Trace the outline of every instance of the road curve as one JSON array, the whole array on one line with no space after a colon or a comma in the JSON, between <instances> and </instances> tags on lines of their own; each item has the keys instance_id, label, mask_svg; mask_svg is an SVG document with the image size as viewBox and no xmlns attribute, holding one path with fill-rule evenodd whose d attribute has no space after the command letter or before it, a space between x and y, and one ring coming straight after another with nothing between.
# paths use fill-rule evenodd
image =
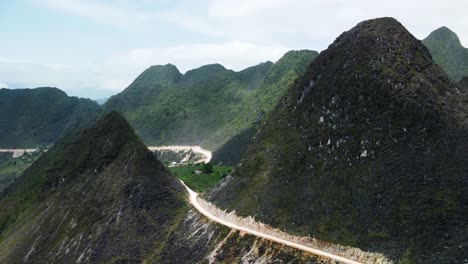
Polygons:
<instances>
[{"instance_id":1,"label":"road curve","mask_svg":"<svg viewBox=\"0 0 468 264\"><path fill-rule=\"evenodd\" d=\"M194 152L203 154L206 158L197 162L202 162L207 163L211 161L212 157L212 152L203 148L199 146L176 145L168 145L166 146L149 146L148 149L152 151L170 150L171 151L179 151L183 150L184 151L193 150Z\"/></svg>"},{"instance_id":2,"label":"road curve","mask_svg":"<svg viewBox=\"0 0 468 264\"><path fill-rule=\"evenodd\" d=\"M308 252L314 255L326 258L348 264L362 264L364 263L335 254L324 251L314 247L306 246L296 242L282 238L276 237L260 231L254 230L251 228L242 226L220 218L212 213L201 205L200 201L203 201L196 192L192 190L182 181L180 181L187 191L189 195L189 200L192 205L197 210L206 217L213 221L233 229L275 242L287 246L303 251ZM205 156L204 162L209 163L212 157L212 153L208 150L204 149L199 146L182 146L178 145L176 146L151 146L147 148L152 151L169 150L177 151L184 150L192 150ZM37 149L0 149L0 152L11 152L15 158L27 152L33 152Z\"/></svg>"},{"instance_id":3,"label":"road curve","mask_svg":"<svg viewBox=\"0 0 468 264\"><path fill-rule=\"evenodd\" d=\"M330 253L313 247L305 246L295 242L272 236L268 234L235 224L220 218L214 215L207 210L201 205L199 201L200 199L197 193L192 190L182 181L180 181L186 189L189 194L189 199L191 204L202 214L211 220L218 223L233 229L240 231L262 238L284 245L307 252L317 256L323 257L343 263L352 264L362 264L362 263L342 256Z\"/></svg>"},{"instance_id":4,"label":"road curve","mask_svg":"<svg viewBox=\"0 0 468 264\"><path fill-rule=\"evenodd\" d=\"M12 153L14 158L22 156L25 153L33 152L37 150L38 149L0 149L0 152L7 153Z\"/></svg>"}]
</instances>

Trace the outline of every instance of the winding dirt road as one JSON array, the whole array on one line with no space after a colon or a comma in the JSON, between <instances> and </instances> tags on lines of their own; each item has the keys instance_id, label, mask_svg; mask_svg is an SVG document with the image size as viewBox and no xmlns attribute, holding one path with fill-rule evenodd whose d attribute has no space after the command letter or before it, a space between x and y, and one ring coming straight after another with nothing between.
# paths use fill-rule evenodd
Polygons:
<instances>
[{"instance_id":1,"label":"winding dirt road","mask_svg":"<svg viewBox=\"0 0 468 264\"><path fill-rule=\"evenodd\" d=\"M20 157L26 153L33 152L37 150L35 149L0 149L0 152L7 153L12 153L14 159L15 158Z\"/></svg>"},{"instance_id":2,"label":"winding dirt road","mask_svg":"<svg viewBox=\"0 0 468 264\"><path fill-rule=\"evenodd\" d=\"M212 152L203 148L199 146L195 146L175 145L169 145L167 146L149 146L148 149L152 151L158 151L167 150L176 152L177 151L187 151L191 150L197 153L199 153L205 156L205 158L201 160L197 161L207 163L211 161L212 157Z\"/></svg>"},{"instance_id":3,"label":"winding dirt road","mask_svg":"<svg viewBox=\"0 0 468 264\"><path fill-rule=\"evenodd\" d=\"M264 224L257 222L252 218L241 218L232 213L227 213L202 199L197 193L192 190L182 181L181 182L186 189L189 195L190 204L199 212L212 221L225 226L229 228L253 235L257 237L265 239L306 252L310 253L317 256L348 264L360 264L364 263L348 257L329 252L325 250L301 243L301 239L277 230L265 226ZM212 156L211 152L198 146L154 146L148 147L151 151L170 150L175 151L188 150L192 150L205 156L203 161L207 163L211 160ZM36 149L0 149L0 152L11 152L15 156L20 156L27 152L32 152ZM383 260L377 263L389 263L385 259L377 255L376 259ZM371 261L370 263L375 263L375 261Z\"/></svg>"},{"instance_id":4,"label":"winding dirt road","mask_svg":"<svg viewBox=\"0 0 468 264\"><path fill-rule=\"evenodd\" d=\"M182 181L180 181L187 191L189 195L190 204L199 212L209 219L217 223L225 226L229 228L253 235L265 239L306 252L310 253L317 256L348 264L360 264L365 263L356 260L323 250L301 243L299 238L286 234L271 228L265 228L264 224L256 222L253 218L241 218L232 213L227 213L200 198L198 194L192 190ZM149 147L149 149L153 151L158 150L172 150L176 151L193 149L192 150L202 154L206 157L205 162L209 162L212 157L212 153L209 151L198 146L162 146L160 147Z\"/></svg>"},{"instance_id":5,"label":"winding dirt road","mask_svg":"<svg viewBox=\"0 0 468 264\"><path fill-rule=\"evenodd\" d=\"M216 216L203 206L204 203L197 193L192 190L182 181L180 181L186 189L189 194L189 198L190 202L195 208L199 212L211 220L217 223L221 224L230 228L236 230L243 232L262 238L287 246L307 252L317 256L323 257L343 263L352 264L361 264L363 263L334 254L325 251L300 244L296 242L273 236L263 232L254 230L248 227L238 225L227 220L222 219Z\"/></svg>"}]
</instances>

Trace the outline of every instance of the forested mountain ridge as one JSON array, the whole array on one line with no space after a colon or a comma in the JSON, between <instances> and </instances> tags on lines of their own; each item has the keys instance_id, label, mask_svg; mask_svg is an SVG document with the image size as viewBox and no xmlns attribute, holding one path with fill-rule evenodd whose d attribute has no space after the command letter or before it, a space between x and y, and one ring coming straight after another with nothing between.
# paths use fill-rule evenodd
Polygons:
<instances>
[{"instance_id":1,"label":"forested mountain ridge","mask_svg":"<svg viewBox=\"0 0 468 264\"><path fill-rule=\"evenodd\" d=\"M96 118L100 110L99 105L93 100L74 97L70 97L64 92L56 88L45 87L33 89L0 89L0 148L35 148L39 145L43 145L52 144L66 133L66 131L73 129Z\"/></svg>"},{"instance_id":2,"label":"forested mountain ridge","mask_svg":"<svg viewBox=\"0 0 468 264\"><path fill-rule=\"evenodd\" d=\"M169 64L164 66L153 66L142 73L129 87L119 94L111 97L104 107L106 111L115 110L121 111L144 141L150 145L171 144L190 144L207 146L211 149L217 149L230 139L252 125L256 119L262 112L270 110L276 103L277 98L282 94L283 85L274 85L278 83L290 83L304 70L318 53L310 51L293 51L288 53L276 63L267 62L236 72L229 70L218 64L205 65L197 69L191 70L182 75L175 66Z\"/></svg>"},{"instance_id":3,"label":"forested mountain ridge","mask_svg":"<svg viewBox=\"0 0 468 264\"><path fill-rule=\"evenodd\" d=\"M428 37L423 40L423 42L429 49L435 62L443 68L450 77L450 78L456 82L460 81L463 76L468 76L468 48L463 47L458 36L453 31L446 27L441 27L431 33Z\"/></svg>"}]
</instances>

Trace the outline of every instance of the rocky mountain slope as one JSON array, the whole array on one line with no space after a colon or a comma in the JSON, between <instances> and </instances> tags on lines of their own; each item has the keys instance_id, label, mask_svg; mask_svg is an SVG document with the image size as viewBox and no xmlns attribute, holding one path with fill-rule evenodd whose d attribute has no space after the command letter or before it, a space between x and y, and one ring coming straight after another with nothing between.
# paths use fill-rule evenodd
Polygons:
<instances>
[{"instance_id":1,"label":"rocky mountain slope","mask_svg":"<svg viewBox=\"0 0 468 264\"><path fill-rule=\"evenodd\" d=\"M82 132L80 136L71 136L59 142L28 169L0 202L0 262L20 263L24 261L37 262L59 262L64 263L89 261L93 262L126 261L142 259L144 253L153 249L157 238L162 239L170 228L171 222L185 207L182 190L176 181L152 155L136 136L131 128L119 114L111 113L89 128Z\"/></svg>"},{"instance_id":2,"label":"rocky mountain slope","mask_svg":"<svg viewBox=\"0 0 468 264\"><path fill-rule=\"evenodd\" d=\"M462 46L460 40L456 34L446 27L441 27L431 33L428 37L423 40L423 42L429 49L435 62L441 66L454 81L458 82L463 76L468 76L468 49Z\"/></svg>"},{"instance_id":3,"label":"rocky mountain slope","mask_svg":"<svg viewBox=\"0 0 468 264\"><path fill-rule=\"evenodd\" d=\"M119 113L111 112L90 127L78 133L71 134L61 140L35 162L0 198L0 263L7 263L224 263L261 260L267 263L318 263L317 259L307 254L234 232L230 232L227 228L210 222L190 208L186 200L185 189L162 165L138 138L132 129Z\"/></svg>"},{"instance_id":4,"label":"rocky mountain slope","mask_svg":"<svg viewBox=\"0 0 468 264\"><path fill-rule=\"evenodd\" d=\"M459 83L459 86L467 92L468 92L468 77L466 76L464 77L463 77Z\"/></svg>"},{"instance_id":5,"label":"rocky mountain slope","mask_svg":"<svg viewBox=\"0 0 468 264\"><path fill-rule=\"evenodd\" d=\"M380 252L402 263L462 263L467 258L468 186L468 136L468 107L461 99L460 91L433 61L428 49L393 18L382 18L363 22L337 38L333 44L316 58L304 75L298 79L260 127L253 143L234 173L206 196L218 205L242 215L253 215L261 221L297 234L310 235L326 240Z\"/></svg>"},{"instance_id":6,"label":"rocky mountain slope","mask_svg":"<svg viewBox=\"0 0 468 264\"><path fill-rule=\"evenodd\" d=\"M237 164L246 150L256 132L257 126L265 117L277 104L286 91L296 78L304 73L310 63L318 56L317 52L305 50L300 51L291 51L285 54L281 59L276 62L267 74L261 84L240 103L237 106L236 112L239 113L236 118L230 121L218 135L218 138L222 139L223 131L235 131L234 135L224 139L224 144L217 149L213 154L213 162L233 166Z\"/></svg>"},{"instance_id":7,"label":"rocky mountain slope","mask_svg":"<svg viewBox=\"0 0 468 264\"><path fill-rule=\"evenodd\" d=\"M87 121L92 120L97 116L100 108L98 104L91 100L74 97L70 97L64 92L56 88L47 88L25 89L0 89L0 146L3 148L35 148L41 144L49 144L53 143L61 137L67 130L72 129Z\"/></svg>"},{"instance_id":8,"label":"rocky mountain slope","mask_svg":"<svg viewBox=\"0 0 468 264\"><path fill-rule=\"evenodd\" d=\"M261 108L270 109L282 92L283 83L291 82L298 74L303 72L313 58L318 53L310 51L295 51L286 54L281 60L274 65L270 62L263 63L238 72L231 71L218 64L208 65L189 71L182 75L175 66L169 64L164 66L152 66L144 72L126 89L121 93L110 98L103 108L107 110L117 110L122 112L136 130L138 135L149 145L173 144L196 145L202 145L213 150L218 148L230 139L245 129L249 128L257 117L261 115Z\"/></svg>"}]
</instances>

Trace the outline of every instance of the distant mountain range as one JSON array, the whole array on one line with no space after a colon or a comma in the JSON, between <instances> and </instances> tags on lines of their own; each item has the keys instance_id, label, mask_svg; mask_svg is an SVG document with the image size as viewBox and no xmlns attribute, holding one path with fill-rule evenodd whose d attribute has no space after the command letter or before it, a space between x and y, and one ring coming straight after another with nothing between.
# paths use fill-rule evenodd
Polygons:
<instances>
[{"instance_id":1,"label":"distant mountain range","mask_svg":"<svg viewBox=\"0 0 468 264\"><path fill-rule=\"evenodd\" d=\"M461 263L468 258L465 242L468 238L466 230L468 195L467 167L468 163L468 105L462 101L463 94L439 67L434 64L428 49L415 38L397 21L391 18L382 18L363 22L340 36L316 58L304 74L290 87L277 108L271 112L259 128L251 146L232 176L226 178L206 196L219 206L246 216L250 215L262 221L293 233L313 236L325 240L381 252L400 263Z\"/></svg>"},{"instance_id":2,"label":"distant mountain range","mask_svg":"<svg viewBox=\"0 0 468 264\"><path fill-rule=\"evenodd\" d=\"M288 86L303 72L318 53L313 51L290 51L276 63L267 62L251 67L239 72L228 70L219 64L207 65L190 71L182 75L174 65L156 66L151 67L145 71L126 89L117 95L111 97L104 106L105 111L116 110L122 112L145 142L152 145L169 144L175 144L202 145L214 150L219 148L230 139L249 129L268 112L273 109Z\"/></svg>"},{"instance_id":3,"label":"distant mountain range","mask_svg":"<svg viewBox=\"0 0 468 264\"><path fill-rule=\"evenodd\" d=\"M435 62L442 67L451 78L452 79L457 82L461 80L463 76L468 76L468 48L463 47L457 35L447 27L441 27L431 33L428 37L423 40L423 42L429 49Z\"/></svg>"},{"instance_id":4,"label":"distant mountain range","mask_svg":"<svg viewBox=\"0 0 468 264\"><path fill-rule=\"evenodd\" d=\"M44 144L51 144L55 142L67 131L75 128L93 119L97 116L100 109L99 105L95 102L89 99L85 99L69 96L64 92L56 88L44 87L45 88L27 89L0 89L0 148L35 148L39 145Z\"/></svg>"},{"instance_id":5,"label":"distant mountain range","mask_svg":"<svg viewBox=\"0 0 468 264\"><path fill-rule=\"evenodd\" d=\"M255 127L266 114L274 108L289 85L301 74L318 54L314 51L303 50L287 52L277 63L267 62L251 67L239 72L229 70L218 64L206 65L183 74L172 64L153 66L145 71L124 91L108 99L94 101L67 96L64 92L56 88L16 89L1 89L0 97L0 147L35 147L39 145L55 143L67 131L83 122L93 120L102 113L99 104L104 103L104 112L116 110L124 114L131 124L146 143L151 145L174 144L202 145L214 150L219 149L215 156L215 162L233 165L239 161L255 132Z\"/></svg>"}]
</instances>

